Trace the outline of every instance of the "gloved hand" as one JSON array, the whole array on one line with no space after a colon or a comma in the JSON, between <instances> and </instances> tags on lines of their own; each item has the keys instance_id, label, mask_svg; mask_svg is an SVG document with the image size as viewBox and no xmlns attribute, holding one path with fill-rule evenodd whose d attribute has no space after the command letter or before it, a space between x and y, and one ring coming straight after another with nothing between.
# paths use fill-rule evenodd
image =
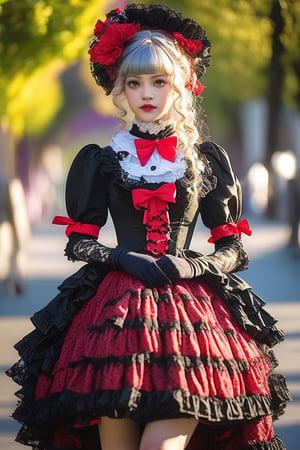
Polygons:
<instances>
[{"instance_id":1,"label":"gloved hand","mask_svg":"<svg viewBox=\"0 0 300 450\"><path fill-rule=\"evenodd\" d=\"M158 262L159 265L169 278L175 283L176 279L192 278L197 277L209 273L221 273L225 274L234 272L239 270L243 270L247 267L248 261L247 255L242 245L240 238L236 236L230 236L216 241L216 248L215 252L209 255L205 255L189 250L182 250L179 257L173 257L170 255L161 258L162 262ZM173 273L172 270L172 266L171 262L173 262ZM168 257L168 262L164 259ZM188 265L191 267L189 271Z\"/></svg>"},{"instance_id":2,"label":"gloved hand","mask_svg":"<svg viewBox=\"0 0 300 450\"><path fill-rule=\"evenodd\" d=\"M201 272L201 263L199 257L197 263L197 272L194 266L194 261L190 258L177 257L172 255L166 255L162 257L157 261L158 265L173 283L174 283L180 279L191 279L204 273L204 268Z\"/></svg>"},{"instance_id":3,"label":"gloved hand","mask_svg":"<svg viewBox=\"0 0 300 450\"><path fill-rule=\"evenodd\" d=\"M222 272L223 273L229 273L245 269L247 266L248 260L247 255L242 245L240 238L236 236L230 236L220 240L220 242L216 242L216 251L210 255L202 255L196 252L189 250L182 250L180 257L169 255L165 255L156 262L170 280L174 283L180 279L189 279L197 277L209 272L210 273Z\"/></svg>"},{"instance_id":4,"label":"gloved hand","mask_svg":"<svg viewBox=\"0 0 300 450\"><path fill-rule=\"evenodd\" d=\"M116 268L122 268L127 273L136 277L148 287L161 287L170 282L170 280L158 265L156 259L149 255L128 251L119 247L117 247L111 251L109 258L112 265Z\"/></svg>"}]
</instances>

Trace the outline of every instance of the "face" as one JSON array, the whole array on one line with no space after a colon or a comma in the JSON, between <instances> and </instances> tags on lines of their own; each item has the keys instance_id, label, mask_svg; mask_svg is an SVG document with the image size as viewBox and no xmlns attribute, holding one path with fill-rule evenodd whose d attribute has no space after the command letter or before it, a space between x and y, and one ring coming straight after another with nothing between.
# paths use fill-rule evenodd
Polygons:
<instances>
[{"instance_id":1,"label":"face","mask_svg":"<svg viewBox=\"0 0 300 450\"><path fill-rule=\"evenodd\" d=\"M155 73L157 74L144 74L132 76L128 76L125 81L124 93L129 106L135 116L135 119L140 122L153 122L159 120L169 120L171 113L171 109L174 98L174 93L170 81L170 77L164 74Z\"/></svg>"}]
</instances>

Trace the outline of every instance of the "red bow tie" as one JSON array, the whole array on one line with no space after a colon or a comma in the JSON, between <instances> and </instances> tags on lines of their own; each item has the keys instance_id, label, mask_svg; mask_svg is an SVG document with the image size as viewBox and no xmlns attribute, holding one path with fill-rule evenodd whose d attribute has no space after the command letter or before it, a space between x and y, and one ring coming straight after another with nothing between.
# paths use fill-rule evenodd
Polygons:
<instances>
[{"instance_id":1,"label":"red bow tie","mask_svg":"<svg viewBox=\"0 0 300 450\"><path fill-rule=\"evenodd\" d=\"M135 139L134 141L138 157L142 166L146 166L145 165L153 153L156 148L160 156L165 159L172 162L176 161L177 149L177 137L172 136L157 141L153 141L144 139Z\"/></svg>"}]
</instances>

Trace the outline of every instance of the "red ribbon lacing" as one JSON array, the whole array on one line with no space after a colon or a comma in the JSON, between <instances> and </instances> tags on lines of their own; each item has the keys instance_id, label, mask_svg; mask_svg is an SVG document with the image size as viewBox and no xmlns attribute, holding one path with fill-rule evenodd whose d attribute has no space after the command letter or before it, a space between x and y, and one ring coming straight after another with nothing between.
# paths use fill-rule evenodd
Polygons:
<instances>
[{"instance_id":1,"label":"red ribbon lacing","mask_svg":"<svg viewBox=\"0 0 300 450\"><path fill-rule=\"evenodd\" d=\"M250 231L248 220L244 219L235 224L232 223L221 225L211 230L211 236L208 240L208 242L213 243L218 240L224 237L236 234L237 235L241 236L242 232L243 233L249 236L253 235L251 229Z\"/></svg>"},{"instance_id":2,"label":"red ribbon lacing","mask_svg":"<svg viewBox=\"0 0 300 450\"><path fill-rule=\"evenodd\" d=\"M132 196L134 207L139 210L144 207L145 209L143 222L146 226L147 231L145 251L152 256L159 257L165 255L168 249L170 226L168 210L168 202L175 203L176 187L174 183L168 183L153 191L146 189L136 189L132 191Z\"/></svg>"},{"instance_id":3,"label":"red ribbon lacing","mask_svg":"<svg viewBox=\"0 0 300 450\"><path fill-rule=\"evenodd\" d=\"M88 224L80 222L76 222L70 218L69 217L61 216L55 216L52 222L53 224L60 225L67 225L67 227L65 231L65 233L69 238L69 235L73 232L74 232L91 235L92 236L98 237L100 229L100 226L91 224Z\"/></svg>"}]
</instances>

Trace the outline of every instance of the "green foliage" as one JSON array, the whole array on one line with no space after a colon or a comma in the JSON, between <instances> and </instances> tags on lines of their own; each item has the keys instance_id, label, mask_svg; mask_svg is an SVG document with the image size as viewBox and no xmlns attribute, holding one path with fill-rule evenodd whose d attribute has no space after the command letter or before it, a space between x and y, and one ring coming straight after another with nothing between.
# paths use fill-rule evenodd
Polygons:
<instances>
[{"instance_id":1,"label":"green foliage","mask_svg":"<svg viewBox=\"0 0 300 450\"><path fill-rule=\"evenodd\" d=\"M115 1L98 0L0 0L0 119L5 118L11 125L14 132L18 134L42 132L57 113L63 103L63 99L58 82L59 76L66 66L80 59L84 59L87 67L87 44L97 17L104 18L104 12L122 2ZM268 70L271 54L273 25L269 18L272 0L165 0L163 3L182 12L184 16L192 17L206 29L209 38L212 42L212 66L208 70L208 75L203 77L203 83L206 87L204 93L203 106L209 117L213 116L217 121L221 120L224 126L232 120L228 112L234 110L237 105L266 95L268 83ZM299 77L300 64L299 60L300 36L300 2L295 0L280 0L285 22L285 29L282 39L284 46L285 87L284 100L286 106L299 107L300 98ZM154 1L144 0L149 4Z\"/></svg>"},{"instance_id":2,"label":"green foliage","mask_svg":"<svg viewBox=\"0 0 300 450\"><path fill-rule=\"evenodd\" d=\"M24 133L36 133L42 131L55 115L63 102L58 84L58 76L66 65L83 57L87 50L87 43L92 33L96 18L103 15L103 10L108 2L95 0L23 0L0 0L0 118L5 118L10 122L14 132L20 135Z\"/></svg>"},{"instance_id":3,"label":"green foliage","mask_svg":"<svg viewBox=\"0 0 300 450\"><path fill-rule=\"evenodd\" d=\"M63 97L57 75L60 71L60 65L56 61L55 63L44 66L33 71L27 78L21 71L13 77L11 82L7 84L6 93L7 104L6 105L6 114L9 119L10 124L16 135L21 135L25 132L29 135L35 135L40 133L49 123L59 110L63 103Z\"/></svg>"},{"instance_id":4,"label":"green foliage","mask_svg":"<svg viewBox=\"0 0 300 450\"><path fill-rule=\"evenodd\" d=\"M300 2L296 0L282 0L282 8L285 25L285 32L282 37L282 42L286 51L284 55L283 62L286 68L286 88L284 92L284 101L286 105L294 107L300 111L300 32Z\"/></svg>"}]
</instances>

